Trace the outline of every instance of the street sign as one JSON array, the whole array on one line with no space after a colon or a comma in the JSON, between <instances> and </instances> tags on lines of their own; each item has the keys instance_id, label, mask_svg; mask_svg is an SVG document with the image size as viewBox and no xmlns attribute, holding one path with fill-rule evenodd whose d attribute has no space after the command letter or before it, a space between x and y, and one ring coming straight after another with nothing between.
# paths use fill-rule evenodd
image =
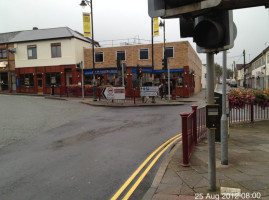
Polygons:
<instances>
[{"instance_id":1,"label":"street sign","mask_svg":"<svg viewBox=\"0 0 269 200\"><path fill-rule=\"evenodd\" d=\"M102 94L104 98L109 100L112 99L125 99L125 87L107 87L103 89Z\"/></svg>"},{"instance_id":2,"label":"street sign","mask_svg":"<svg viewBox=\"0 0 269 200\"><path fill-rule=\"evenodd\" d=\"M149 86L147 87L140 87L140 96L156 96L154 97L158 96L159 91L159 87L157 86Z\"/></svg>"}]
</instances>

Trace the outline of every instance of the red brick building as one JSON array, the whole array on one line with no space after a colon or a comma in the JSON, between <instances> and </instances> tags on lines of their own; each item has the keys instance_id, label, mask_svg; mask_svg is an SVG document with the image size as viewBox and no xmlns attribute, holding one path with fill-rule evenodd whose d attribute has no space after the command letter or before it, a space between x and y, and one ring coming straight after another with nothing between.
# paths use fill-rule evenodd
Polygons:
<instances>
[{"instance_id":1,"label":"red brick building","mask_svg":"<svg viewBox=\"0 0 269 200\"><path fill-rule=\"evenodd\" d=\"M154 44L154 68L152 68L152 57L151 44L146 45L134 45L130 46L108 47L103 48L101 47L95 49L95 72L97 80L97 86L104 85L119 85L120 78L118 77L117 64L117 57L121 57L126 67L125 80L126 90L139 87L137 76L137 69L141 68L143 73L142 80L142 85L152 85L153 79L155 85L159 85L161 82L165 82L168 80L164 78L162 67L162 61L164 53L163 44ZM186 41L182 42L176 42L166 43L166 52L168 53L168 57L170 68L171 86L178 96L188 97L195 93L199 92L201 89L202 64L200 59L197 54L193 49L189 42ZM92 66L92 49L84 49L85 70L84 71L86 84L91 84L93 71Z\"/></svg>"}]
</instances>

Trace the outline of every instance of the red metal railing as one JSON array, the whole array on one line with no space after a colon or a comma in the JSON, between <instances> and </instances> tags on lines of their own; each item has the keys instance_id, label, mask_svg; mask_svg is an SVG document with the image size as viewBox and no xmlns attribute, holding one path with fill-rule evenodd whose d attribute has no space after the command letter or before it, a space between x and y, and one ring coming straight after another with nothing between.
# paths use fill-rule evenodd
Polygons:
<instances>
[{"instance_id":1,"label":"red metal railing","mask_svg":"<svg viewBox=\"0 0 269 200\"><path fill-rule=\"evenodd\" d=\"M246 122L253 122L259 120L269 119L269 108L267 107L262 107L257 104L247 104L242 108L233 108L231 105L231 103L229 103L229 123L232 124Z\"/></svg>"},{"instance_id":2,"label":"red metal railing","mask_svg":"<svg viewBox=\"0 0 269 200\"><path fill-rule=\"evenodd\" d=\"M193 112L189 113L184 112L180 114L182 119L182 145L183 161L182 165L185 166L189 166L189 160L192 152L195 146L196 144L197 146L198 141L206 135L206 128L205 111L205 107L204 107L197 109L198 106L194 105L192 107L192 111Z\"/></svg>"}]
</instances>

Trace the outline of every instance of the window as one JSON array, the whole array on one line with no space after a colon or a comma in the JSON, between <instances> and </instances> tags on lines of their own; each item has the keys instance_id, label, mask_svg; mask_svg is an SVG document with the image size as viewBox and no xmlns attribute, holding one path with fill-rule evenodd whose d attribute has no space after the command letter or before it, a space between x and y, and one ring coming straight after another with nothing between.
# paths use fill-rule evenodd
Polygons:
<instances>
[{"instance_id":1,"label":"window","mask_svg":"<svg viewBox=\"0 0 269 200\"><path fill-rule=\"evenodd\" d=\"M51 46L51 52L52 58L61 57L61 43L52 43Z\"/></svg>"},{"instance_id":2,"label":"window","mask_svg":"<svg viewBox=\"0 0 269 200\"><path fill-rule=\"evenodd\" d=\"M140 49L140 60L145 60L149 59L149 49Z\"/></svg>"},{"instance_id":3,"label":"window","mask_svg":"<svg viewBox=\"0 0 269 200\"><path fill-rule=\"evenodd\" d=\"M95 62L104 62L104 59L103 52L95 52Z\"/></svg>"},{"instance_id":4,"label":"window","mask_svg":"<svg viewBox=\"0 0 269 200\"><path fill-rule=\"evenodd\" d=\"M124 60L125 62L125 51L117 51L117 59L119 56L120 60Z\"/></svg>"},{"instance_id":5,"label":"window","mask_svg":"<svg viewBox=\"0 0 269 200\"><path fill-rule=\"evenodd\" d=\"M60 73L46 73L46 85L47 87L51 87L52 84L56 84L54 85L59 86L61 85L61 78Z\"/></svg>"},{"instance_id":6,"label":"window","mask_svg":"<svg viewBox=\"0 0 269 200\"><path fill-rule=\"evenodd\" d=\"M34 85L34 75L32 74L21 74L20 77L20 86L23 87L33 87Z\"/></svg>"},{"instance_id":7,"label":"window","mask_svg":"<svg viewBox=\"0 0 269 200\"><path fill-rule=\"evenodd\" d=\"M32 45L27 47L28 51L28 59L37 59L37 50L36 45Z\"/></svg>"},{"instance_id":8,"label":"window","mask_svg":"<svg viewBox=\"0 0 269 200\"><path fill-rule=\"evenodd\" d=\"M0 49L0 59L5 58L7 58L7 53L6 49Z\"/></svg>"},{"instance_id":9,"label":"window","mask_svg":"<svg viewBox=\"0 0 269 200\"><path fill-rule=\"evenodd\" d=\"M167 58L174 58L174 47L167 47L166 46L165 51Z\"/></svg>"},{"instance_id":10,"label":"window","mask_svg":"<svg viewBox=\"0 0 269 200\"><path fill-rule=\"evenodd\" d=\"M267 63L269 63L269 52L267 55Z\"/></svg>"}]
</instances>

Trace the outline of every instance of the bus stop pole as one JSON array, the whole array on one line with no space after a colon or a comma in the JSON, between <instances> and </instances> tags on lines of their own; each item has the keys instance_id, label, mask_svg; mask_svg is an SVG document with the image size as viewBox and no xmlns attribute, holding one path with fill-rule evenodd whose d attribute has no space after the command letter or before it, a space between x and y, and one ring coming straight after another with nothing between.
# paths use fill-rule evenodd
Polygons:
<instances>
[{"instance_id":1,"label":"bus stop pole","mask_svg":"<svg viewBox=\"0 0 269 200\"><path fill-rule=\"evenodd\" d=\"M208 173L209 187L210 191L216 191L216 167L215 148L215 130L213 129L208 129L207 131L208 145ZM214 54L212 53L208 53L206 54L207 68L207 104L214 104Z\"/></svg>"},{"instance_id":2,"label":"bus stop pole","mask_svg":"<svg viewBox=\"0 0 269 200\"><path fill-rule=\"evenodd\" d=\"M226 86L227 68L227 51L223 51L223 63L222 80L223 78L222 85L222 107L221 126L221 164L224 165L228 165L228 120L226 110Z\"/></svg>"}]
</instances>

